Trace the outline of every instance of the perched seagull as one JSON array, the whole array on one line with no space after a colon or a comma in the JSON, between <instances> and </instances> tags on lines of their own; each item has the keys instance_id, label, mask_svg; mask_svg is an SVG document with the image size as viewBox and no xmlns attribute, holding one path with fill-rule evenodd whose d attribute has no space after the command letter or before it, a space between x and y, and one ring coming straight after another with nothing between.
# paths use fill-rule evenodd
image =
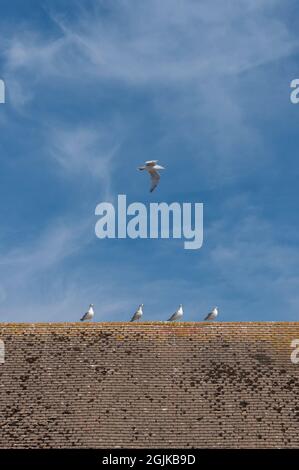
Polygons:
<instances>
[{"instance_id":1,"label":"perched seagull","mask_svg":"<svg viewBox=\"0 0 299 470\"><path fill-rule=\"evenodd\" d=\"M175 321L181 319L183 315L183 308L181 303L178 309L167 321Z\"/></svg>"},{"instance_id":2,"label":"perched seagull","mask_svg":"<svg viewBox=\"0 0 299 470\"><path fill-rule=\"evenodd\" d=\"M155 160L151 161L146 161L144 166L139 167L138 169L142 171L142 170L146 170L150 174L151 180L151 185L150 192L154 192L153 191L157 186L159 182L160 178L160 176L157 170L161 170L165 169L163 166L157 165L158 160Z\"/></svg>"},{"instance_id":3,"label":"perched seagull","mask_svg":"<svg viewBox=\"0 0 299 470\"><path fill-rule=\"evenodd\" d=\"M215 319L218 315L218 309L216 306L204 319L204 321L211 321Z\"/></svg>"},{"instance_id":4,"label":"perched seagull","mask_svg":"<svg viewBox=\"0 0 299 470\"><path fill-rule=\"evenodd\" d=\"M80 320L81 321L92 320L92 319L94 316L94 308L93 310L94 305L90 303L88 311L86 312Z\"/></svg>"},{"instance_id":5,"label":"perched seagull","mask_svg":"<svg viewBox=\"0 0 299 470\"><path fill-rule=\"evenodd\" d=\"M143 308L144 304L143 304L139 305L139 306L137 310L134 314L130 321L133 322L133 321L137 321L142 317L143 313Z\"/></svg>"}]
</instances>

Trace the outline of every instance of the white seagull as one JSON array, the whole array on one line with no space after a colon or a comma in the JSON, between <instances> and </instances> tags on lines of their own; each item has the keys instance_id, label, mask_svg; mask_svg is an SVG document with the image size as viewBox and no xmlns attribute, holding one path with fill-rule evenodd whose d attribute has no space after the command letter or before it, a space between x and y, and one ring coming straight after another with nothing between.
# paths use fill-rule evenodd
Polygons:
<instances>
[{"instance_id":1,"label":"white seagull","mask_svg":"<svg viewBox=\"0 0 299 470\"><path fill-rule=\"evenodd\" d=\"M204 321L210 321L215 320L218 315L218 308L216 307L214 307L212 311L209 313L208 314L204 319Z\"/></svg>"},{"instance_id":2,"label":"white seagull","mask_svg":"<svg viewBox=\"0 0 299 470\"><path fill-rule=\"evenodd\" d=\"M161 170L165 169L163 166L157 165L158 160L154 160L150 161L146 161L144 166L139 167L138 169L142 171L143 170L147 170L151 178L151 185L150 192L154 192L153 191L157 186L159 182L160 178L160 176L157 170Z\"/></svg>"},{"instance_id":3,"label":"white seagull","mask_svg":"<svg viewBox=\"0 0 299 470\"><path fill-rule=\"evenodd\" d=\"M94 307L93 309L94 305L90 303L88 311L86 312L80 320L81 321L92 320L92 319L94 316Z\"/></svg>"},{"instance_id":4,"label":"white seagull","mask_svg":"<svg viewBox=\"0 0 299 470\"><path fill-rule=\"evenodd\" d=\"M175 321L181 319L183 315L183 308L181 303L178 309L167 321Z\"/></svg>"},{"instance_id":5,"label":"white seagull","mask_svg":"<svg viewBox=\"0 0 299 470\"><path fill-rule=\"evenodd\" d=\"M137 321L142 317L143 313L143 308L144 304L140 304L138 308L134 314L130 321L132 322Z\"/></svg>"}]
</instances>

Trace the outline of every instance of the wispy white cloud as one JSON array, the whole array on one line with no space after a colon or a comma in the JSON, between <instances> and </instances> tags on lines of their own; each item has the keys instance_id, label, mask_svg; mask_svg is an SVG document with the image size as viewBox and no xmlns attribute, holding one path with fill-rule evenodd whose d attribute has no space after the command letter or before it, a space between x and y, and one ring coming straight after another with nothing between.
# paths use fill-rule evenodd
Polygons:
<instances>
[{"instance_id":1,"label":"wispy white cloud","mask_svg":"<svg viewBox=\"0 0 299 470\"><path fill-rule=\"evenodd\" d=\"M262 316L266 319L298 319L298 292L299 282L298 269L299 257L297 247L292 243L288 243L288 236L283 243L276 228L270 221L260 215L258 208L253 206L245 210L243 205L243 215L238 217L237 225L234 224L232 214L226 213L226 216L212 223L205 235L209 241L210 249L206 254L202 267L208 273L208 279L212 279L217 292L221 297L222 304L226 306L226 312L231 307L232 316L236 318L243 312L251 312L251 319L256 319ZM214 287L206 285L208 291ZM238 303L240 311L235 309Z\"/></svg>"},{"instance_id":2,"label":"wispy white cloud","mask_svg":"<svg viewBox=\"0 0 299 470\"><path fill-rule=\"evenodd\" d=\"M5 56L7 69L11 73L18 71L36 79L71 78L81 81L91 76L104 79L114 79L138 85L149 84L157 81L165 85L179 85L187 82L193 87L188 91L205 90L208 84L203 80L223 79L226 75L237 74L254 67L288 56L298 50L299 42L296 36L286 25L283 18L276 14L277 2L273 0L265 2L254 2L231 0L224 3L219 0L212 4L208 1L198 2L192 1L186 6L184 2L167 0L160 2L156 0L151 0L145 3L117 1L110 5L111 11L106 20L100 8L101 2L91 12L82 8L76 20L68 21L65 16L53 12L51 16L60 30L60 34L48 36L32 31L30 24L27 31L19 31L6 40Z\"/></svg>"},{"instance_id":3,"label":"wispy white cloud","mask_svg":"<svg viewBox=\"0 0 299 470\"><path fill-rule=\"evenodd\" d=\"M36 288L37 293L40 288L40 280L44 275L46 279L49 273L53 272L60 272L61 267L66 260L83 250L90 241L91 237L90 233L87 229L86 221L74 224L56 220L54 224L49 226L36 238L31 242L25 243L21 246L13 248L10 251L2 252L0 264L2 301L5 302L5 309L9 306L12 314L17 304L19 313L22 315L22 308L26 308L27 294ZM45 292L46 297L49 292Z\"/></svg>"},{"instance_id":4,"label":"wispy white cloud","mask_svg":"<svg viewBox=\"0 0 299 470\"><path fill-rule=\"evenodd\" d=\"M110 199L113 193L113 173L123 161L135 168L135 156L129 149L120 155L126 131L101 123L97 126L91 117L83 117L74 124L59 106L59 118L38 106L38 92L47 93L48 87L66 89L75 83L83 101L90 88L100 90L102 83L122 90L125 96L127 90L142 91L150 96L156 120L164 125L158 145L167 152L177 145L177 134L195 150L189 153L206 188L217 188L243 173L254 171L264 152L264 136L248 115L258 106L243 97L252 90L240 87L241 79L248 74L298 51L298 35L289 28L276 0L189 1L173 0L138 2L116 0L110 3L104 15L101 8L107 2L95 1L92 11L80 6L80 14L69 19L65 12L51 11L50 15L56 27L51 30L35 30L30 23L5 33L0 49L4 56L3 67L10 103L34 124L44 146L42 153L59 171L63 177L72 179L74 186L84 177L92 182L99 181L103 198ZM257 306L265 307L259 296L262 290L268 301L271 288L276 290L276 296L288 296L281 305L290 307L293 316L298 305L296 265L298 258L295 250L282 246L272 232L272 223L251 212L238 219L238 226L234 227L234 220L214 222L206 234L199 265L191 263L187 282L172 273L167 280L158 272L150 271L151 262L168 264L174 255L170 244L164 251L161 243L151 258L142 257L145 267L140 275L138 263L133 256L120 262L116 255L109 263L103 258L103 266L93 279L85 264L69 271L65 265L85 250L87 241L93 236L93 224L84 216L78 224L68 223L72 216L68 215L63 222L55 219L34 242L3 254L0 266L3 283L0 292L5 318L9 305L18 317L33 318L69 319L91 299L99 302L106 317L116 318L129 311L136 298L137 281L139 277L138 296L149 299L149 293L157 292L157 302L152 295L150 307L157 318L183 295L188 308L198 302L194 316L207 309L215 298L228 311L237 312L237 300L231 293L241 291ZM142 119L143 109L138 109L133 117ZM182 164L174 155L173 166ZM241 201L242 211L248 202ZM82 224L89 229L78 230ZM158 294L163 290L165 298Z\"/></svg>"},{"instance_id":5,"label":"wispy white cloud","mask_svg":"<svg viewBox=\"0 0 299 470\"><path fill-rule=\"evenodd\" d=\"M77 127L70 129L68 125L63 128L58 128L50 130L46 138L49 146L48 150L52 158L56 161L63 171L65 176L71 176L75 178L82 178L85 173L90 178L95 179L100 183L102 196L107 199L111 199L111 178L115 165L115 157L120 147L120 142L116 143L111 141L111 137L119 141L118 136L103 129L93 129L90 127Z\"/></svg>"},{"instance_id":6,"label":"wispy white cloud","mask_svg":"<svg viewBox=\"0 0 299 470\"><path fill-rule=\"evenodd\" d=\"M218 184L237 177L244 165L249 169L248 160L256 155L255 162L263 158L263 137L254 122L248 120L249 102L244 103L243 94L251 91L241 89L238 77L245 72L288 56L298 50L299 42L296 34L287 26L285 18L278 14L279 3L275 0L261 2L241 0L189 2L187 8L184 2L166 0L162 2L151 0L147 2L134 3L123 1L117 1L110 5L108 14L103 14L101 1L95 2L92 11L80 6L78 16L69 20L66 15L50 9L49 13L57 28L55 32L45 34L40 31L32 31L31 24L24 30L15 32L5 40L6 69L8 86L11 90L12 102L22 110L34 97L34 89L41 85L45 88L55 80L57 84L75 82L80 89L93 83L100 85L101 81L142 88L158 93L157 110L160 117L165 115L170 122L177 122L189 142L198 139L197 134L188 132L191 127L201 133L204 144L194 158ZM162 96L165 89L172 90L172 97L164 102ZM83 132L73 140L82 140L82 146L87 137Z\"/></svg>"},{"instance_id":7,"label":"wispy white cloud","mask_svg":"<svg viewBox=\"0 0 299 470\"><path fill-rule=\"evenodd\" d=\"M291 54L298 48L298 39L286 26L283 19L276 16L277 1L270 1L262 3L231 0L225 3L218 1L211 3L207 1L200 2L190 1L187 7L183 2L166 0L162 3L156 0L152 0L146 3L132 4L126 1L117 1L111 7L113 14L106 23L101 11L97 9L92 16L82 9L79 21L71 24L58 15L52 16L66 39L65 48L70 45L78 47L87 60L87 71L104 78L111 78L131 82L135 85L157 81L163 82L168 85L189 81L193 81L193 87L200 87L199 81L205 77L212 78L216 75L235 74ZM59 59L59 52L55 58Z\"/></svg>"},{"instance_id":8,"label":"wispy white cloud","mask_svg":"<svg viewBox=\"0 0 299 470\"><path fill-rule=\"evenodd\" d=\"M2 253L0 262L0 266L4 266L7 270L11 267L16 270L16 274L21 272L22 276L28 274L28 272L34 272L38 274L40 270L49 268L57 263L63 262L65 258L80 248L84 247L84 241L82 224L76 225L65 224L56 220L53 226L48 227L32 245L16 248L6 254Z\"/></svg>"}]
</instances>

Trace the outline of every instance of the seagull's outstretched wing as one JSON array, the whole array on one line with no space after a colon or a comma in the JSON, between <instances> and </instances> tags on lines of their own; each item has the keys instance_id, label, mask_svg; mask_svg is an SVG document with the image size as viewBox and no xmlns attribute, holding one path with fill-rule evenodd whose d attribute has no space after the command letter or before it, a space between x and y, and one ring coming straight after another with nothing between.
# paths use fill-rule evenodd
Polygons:
<instances>
[{"instance_id":1,"label":"seagull's outstretched wing","mask_svg":"<svg viewBox=\"0 0 299 470\"><path fill-rule=\"evenodd\" d=\"M153 192L154 190L157 186L159 182L160 178L160 176L158 172L154 170L150 170L149 172L151 177L151 185L150 192Z\"/></svg>"},{"instance_id":2,"label":"seagull's outstretched wing","mask_svg":"<svg viewBox=\"0 0 299 470\"><path fill-rule=\"evenodd\" d=\"M147 166L155 166L155 164L159 161L157 160L154 160L150 161L146 161L145 164Z\"/></svg>"}]
</instances>

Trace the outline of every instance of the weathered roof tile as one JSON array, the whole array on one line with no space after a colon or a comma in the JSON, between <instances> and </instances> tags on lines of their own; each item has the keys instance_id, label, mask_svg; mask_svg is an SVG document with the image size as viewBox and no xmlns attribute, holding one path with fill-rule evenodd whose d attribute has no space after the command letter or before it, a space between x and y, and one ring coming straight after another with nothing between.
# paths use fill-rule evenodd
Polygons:
<instances>
[{"instance_id":1,"label":"weathered roof tile","mask_svg":"<svg viewBox=\"0 0 299 470\"><path fill-rule=\"evenodd\" d=\"M5 342L5 363L0 365L0 447L96 447L100 448L133 447L299 447L298 423L299 419L299 365L291 362L291 341L299 337L299 323L148 323L102 323L0 324L0 338Z\"/></svg>"}]
</instances>

